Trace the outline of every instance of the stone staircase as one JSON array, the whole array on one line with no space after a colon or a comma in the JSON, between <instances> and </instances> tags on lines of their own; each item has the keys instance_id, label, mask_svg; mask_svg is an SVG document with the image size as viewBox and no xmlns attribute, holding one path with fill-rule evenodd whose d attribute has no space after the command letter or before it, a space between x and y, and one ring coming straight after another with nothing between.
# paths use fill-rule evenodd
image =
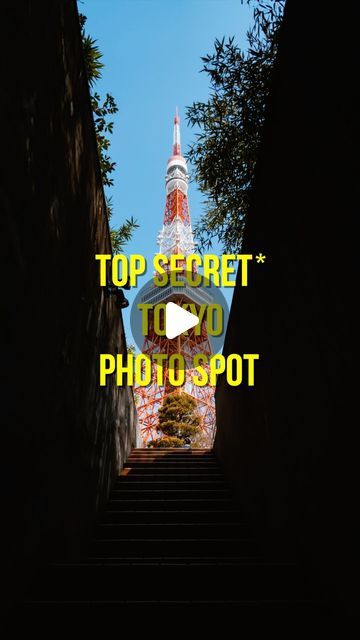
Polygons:
<instances>
[{"instance_id":1,"label":"stone staircase","mask_svg":"<svg viewBox=\"0 0 360 640\"><path fill-rule=\"evenodd\" d=\"M112 491L109 502L96 527L93 541L83 557L46 567L37 573L36 585L32 586L26 599L26 608L93 607L108 607L205 604L233 604L244 610L302 610L326 605L318 599L314 602L311 585L289 564L267 564L263 562L244 511L233 500L220 466L211 450L167 449L134 449Z\"/></svg>"}]
</instances>

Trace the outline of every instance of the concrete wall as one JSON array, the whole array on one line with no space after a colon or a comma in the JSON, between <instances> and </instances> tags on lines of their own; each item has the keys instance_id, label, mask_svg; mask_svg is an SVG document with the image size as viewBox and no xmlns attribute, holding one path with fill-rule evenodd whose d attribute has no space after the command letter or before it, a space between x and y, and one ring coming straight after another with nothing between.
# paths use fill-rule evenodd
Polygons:
<instances>
[{"instance_id":1,"label":"concrete wall","mask_svg":"<svg viewBox=\"0 0 360 640\"><path fill-rule=\"evenodd\" d=\"M110 485L135 441L136 414L131 390L117 388L113 379L106 388L100 388L98 378L99 354L122 352L126 349L123 323L112 299L105 297L98 285L98 265L93 257L98 253L110 253L111 249L97 151L75 2L59 0L43 3L28 0L8 5L2 21L2 40L6 56L1 85L2 128L1 187L2 290L1 294L3 379L1 404L3 445L1 449L4 530L10 567L41 553L60 554L88 534L96 511L106 499Z\"/></svg>"},{"instance_id":2,"label":"concrete wall","mask_svg":"<svg viewBox=\"0 0 360 640\"><path fill-rule=\"evenodd\" d=\"M254 515L258 533L268 558L298 558L304 564L316 567L323 579L337 586L349 602L355 593L355 579L359 556L357 537L357 509L359 482L359 436L355 425L358 407L354 355L357 333L355 320L357 245L357 176L354 160L358 153L354 135L358 117L355 94L359 52L356 42L357 9L351 1L341 13L328 11L328 3L306 3L288 2L270 102L264 142L257 170L255 192L246 230L243 253L263 252L267 257L266 265L253 267L248 288L236 287L228 328L224 353L261 353L254 388L229 387L223 376L219 381L216 394L218 427L215 448L233 482L237 494Z\"/></svg>"}]
</instances>

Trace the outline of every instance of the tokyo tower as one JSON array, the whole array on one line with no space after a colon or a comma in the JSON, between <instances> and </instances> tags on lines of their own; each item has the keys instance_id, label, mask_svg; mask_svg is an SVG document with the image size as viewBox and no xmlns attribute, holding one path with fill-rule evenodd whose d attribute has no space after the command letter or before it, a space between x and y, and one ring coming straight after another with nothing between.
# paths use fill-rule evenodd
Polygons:
<instances>
[{"instance_id":1,"label":"tokyo tower","mask_svg":"<svg viewBox=\"0 0 360 640\"><path fill-rule=\"evenodd\" d=\"M182 354L186 366L185 383L180 387L170 385L166 360L163 366L163 386L157 384L157 365L152 361L152 378L149 386L135 388L139 426L144 443L159 436L156 430L158 425L158 411L166 395L176 392L180 393L185 392L196 400L202 434L202 446L208 446L212 444L215 428L215 411L214 388L208 385L201 387L194 384L193 380L194 370L193 359L194 355L200 353L209 357L213 353L207 330L205 320L198 326L171 340L154 332L153 316L150 311L148 332L144 340L142 352L151 358L152 354ZM174 121L172 154L168 161L165 180L166 192L166 201L162 228L158 236L159 252L169 257L175 254L189 255L194 253L195 248L188 202L188 183L189 179L186 160L181 154L180 135L180 119L177 110ZM180 305L192 303L198 311L201 304L210 305L213 298L203 287L187 287L185 272L179 272L184 281L184 286L177 287L169 284L164 287L156 287L152 282L144 288L141 301L150 304L173 302Z\"/></svg>"}]
</instances>

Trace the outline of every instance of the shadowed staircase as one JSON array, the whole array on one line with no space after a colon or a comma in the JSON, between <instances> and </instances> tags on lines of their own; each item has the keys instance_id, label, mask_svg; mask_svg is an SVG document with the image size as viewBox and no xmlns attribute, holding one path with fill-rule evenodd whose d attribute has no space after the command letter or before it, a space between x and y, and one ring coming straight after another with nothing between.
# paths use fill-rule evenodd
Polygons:
<instances>
[{"instance_id":1,"label":"shadowed staircase","mask_svg":"<svg viewBox=\"0 0 360 640\"><path fill-rule=\"evenodd\" d=\"M41 575L27 600L27 606L36 607L90 606L105 607L128 605L230 603L246 609L306 608L313 605L309 588L292 565L282 564L271 565L263 563L243 510L233 501L220 466L211 450L163 449L134 449L113 489L107 508L99 520L91 546L84 557L43 569Z\"/></svg>"}]
</instances>

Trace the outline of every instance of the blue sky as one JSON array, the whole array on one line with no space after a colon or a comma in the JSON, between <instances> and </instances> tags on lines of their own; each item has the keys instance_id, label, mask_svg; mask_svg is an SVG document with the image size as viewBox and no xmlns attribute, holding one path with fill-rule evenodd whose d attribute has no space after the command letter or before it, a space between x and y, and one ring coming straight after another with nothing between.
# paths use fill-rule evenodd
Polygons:
<instances>
[{"instance_id":1,"label":"blue sky","mask_svg":"<svg viewBox=\"0 0 360 640\"><path fill-rule=\"evenodd\" d=\"M194 101L205 101L209 94L209 77L200 71L202 64L201 57L212 51L215 38L234 36L239 46L246 47L246 32L251 22L252 8L238 0L85 0L78 3L79 11L87 16L87 32L98 41L105 65L102 79L96 87L101 94L112 93L120 109L113 122L115 122L110 154L117 167L113 175L115 184L107 193L112 196L114 207L113 224L118 223L131 215L139 221L140 229L136 231L132 242L127 245L126 253L142 253L151 266L153 255L157 251L156 236L161 227L165 200L164 179L167 159L171 153L173 115L178 104L181 121L182 151L193 140L195 131L186 125L184 109ZM193 222L201 215L203 197L192 181L189 191L190 210ZM130 307L123 315L128 342L132 341L129 321ZM126 294L131 303L136 294L135 290ZM223 291L230 302L232 289ZM140 284L146 283L147 275Z\"/></svg>"}]
</instances>

